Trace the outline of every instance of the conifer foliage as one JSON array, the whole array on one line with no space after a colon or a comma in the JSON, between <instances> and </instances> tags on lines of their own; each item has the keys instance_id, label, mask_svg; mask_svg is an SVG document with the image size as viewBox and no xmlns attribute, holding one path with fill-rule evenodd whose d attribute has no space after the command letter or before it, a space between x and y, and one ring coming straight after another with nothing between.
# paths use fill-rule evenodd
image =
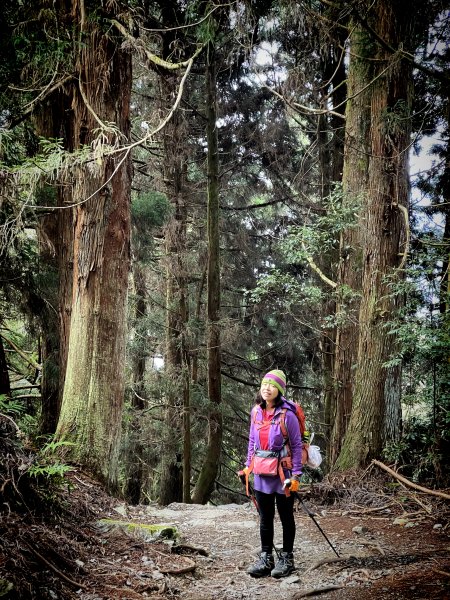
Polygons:
<instances>
[{"instance_id":1,"label":"conifer foliage","mask_svg":"<svg viewBox=\"0 0 450 600\"><path fill-rule=\"evenodd\" d=\"M5 0L0 8L0 267L0 412L41 444L50 436L66 463L80 464L133 503L158 500L162 503L238 500L241 491L235 475L245 457L248 417L262 374L273 367L287 372L289 396L301 402L326 458L321 472L363 468L374 458L408 463L412 475L438 485L448 484L448 467L443 460L450 439L448 386L449 124L448 1L420 2L218 2L145 1L16 3ZM418 435L422 441L420 458L410 448Z\"/></svg>"}]
</instances>

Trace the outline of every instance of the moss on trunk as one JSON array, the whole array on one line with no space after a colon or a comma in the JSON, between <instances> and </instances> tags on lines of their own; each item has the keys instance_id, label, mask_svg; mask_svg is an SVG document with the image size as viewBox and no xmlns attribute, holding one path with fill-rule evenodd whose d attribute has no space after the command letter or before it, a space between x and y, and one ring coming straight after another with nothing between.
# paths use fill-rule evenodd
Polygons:
<instances>
[{"instance_id":1,"label":"moss on trunk","mask_svg":"<svg viewBox=\"0 0 450 600\"><path fill-rule=\"evenodd\" d=\"M111 490L117 485L117 464L124 394L125 332L128 277L130 265L130 158L126 155L101 155L95 163L83 164L73 170L70 197L76 204L73 222L66 224L74 229L65 237L73 243L72 299L70 306L70 326L64 389L60 416L57 429L57 438L76 442L69 457L93 471ZM75 149L98 140L99 120L104 124L115 123L117 130L102 124L102 143L109 146L121 143L129 137L129 109L131 86L131 56L115 44L113 39L99 30L95 20L84 20L77 12L78 4L74 2L75 28L83 28L85 43L80 48L77 61L79 86L72 88L72 126Z\"/></svg>"}]
</instances>

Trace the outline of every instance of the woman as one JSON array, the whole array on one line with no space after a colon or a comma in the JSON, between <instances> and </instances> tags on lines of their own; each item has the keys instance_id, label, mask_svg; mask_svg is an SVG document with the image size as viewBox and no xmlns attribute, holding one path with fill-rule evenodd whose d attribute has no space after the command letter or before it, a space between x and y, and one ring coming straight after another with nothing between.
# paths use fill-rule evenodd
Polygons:
<instances>
[{"instance_id":1,"label":"woman","mask_svg":"<svg viewBox=\"0 0 450 600\"><path fill-rule=\"evenodd\" d=\"M291 480L290 491L298 490L301 465L302 446L299 423L295 411L295 406L284 398L286 387L286 378L284 372L279 370L272 370L266 374L262 380L260 390L256 398L256 405L252 411L246 468L239 473L248 476L253 470L254 476L254 489L260 515L260 527L261 551L258 561L246 570L253 577L271 576L276 578L285 577L294 572L293 549L295 534L295 523L293 511L294 496L289 493L283 485L286 478ZM281 521L283 533L283 547L276 565L272 553L274 533L275 504ZM268 470L263 464L265 455L272 455L276 456L275 462L282 465L275 474L257 474ZM288 434L288 441L284 438L280 424L282 418ZM287 445L290 450L290 457L280 459L287 453Z\"/></svg>"}]
</instances>

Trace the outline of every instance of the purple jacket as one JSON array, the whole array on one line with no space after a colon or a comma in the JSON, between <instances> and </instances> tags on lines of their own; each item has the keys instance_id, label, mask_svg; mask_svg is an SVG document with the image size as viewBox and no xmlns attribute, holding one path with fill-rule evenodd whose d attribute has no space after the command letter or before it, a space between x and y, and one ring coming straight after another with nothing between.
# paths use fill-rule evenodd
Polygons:
<instances>
[{"instance_id":1,"label":"purple jacket","mask_svg":"<svg viewBox=\"0 0 450 600\"><path fill-rule=\"evenodd\" d=\"M283 398L281 404L276 407L269 433L269 450L280 451L283 449L284 439L280 424L281 411L286 408L285 423L289 438L289 444L291 449L292 467L292 471L284 470L285 477L288 478L293 474L300 475L302 471L301 456L302 458L302 444L298 419L295 412L295 407L293 403ZM259 430L255 425L255 410L256 412L256 422L262 421L262 409L257 404L252 410L246 466L250 466L255 450L260 448ZM280 477L262 476L254 475L254 489L266 493L284 493Z\"/></svg>"}]
</instances>

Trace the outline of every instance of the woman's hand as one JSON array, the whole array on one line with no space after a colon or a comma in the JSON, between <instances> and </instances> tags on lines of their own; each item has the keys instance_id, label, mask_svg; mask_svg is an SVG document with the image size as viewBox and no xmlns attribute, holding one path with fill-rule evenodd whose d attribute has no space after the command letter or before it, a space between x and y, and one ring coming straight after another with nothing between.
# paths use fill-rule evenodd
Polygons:
<instances>
[{"instance_id":1,"label":"woman's hand","mask_svg":"<svg viewBox=\"0 0 450 600\"><path fill-rule=\"evenodd\" d=\"M283 486L283 488L288 488L290 492L296 492L299 490L300 484L299 477L296 475L292 475L291 478L285 480Z\"/></svg>"}]
</instances>

